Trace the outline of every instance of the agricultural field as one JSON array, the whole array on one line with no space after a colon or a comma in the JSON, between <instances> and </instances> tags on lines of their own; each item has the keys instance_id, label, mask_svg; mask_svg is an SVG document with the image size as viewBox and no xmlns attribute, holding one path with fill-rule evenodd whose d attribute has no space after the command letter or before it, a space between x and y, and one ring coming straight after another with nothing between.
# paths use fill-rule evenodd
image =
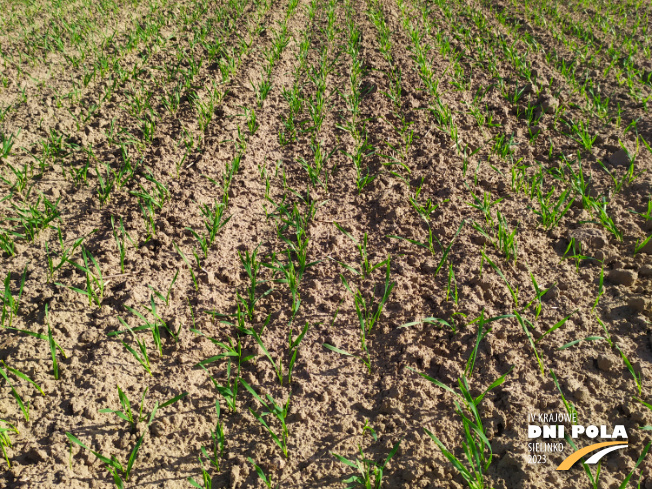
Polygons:
<instances>
[{"instance_id":1,"label":"agricultural field","mask_svg":"<svg viewBox=\"0 0 652 489\"><path fill-rule=\"evenodd\" d=\"M0 12L0 298L0 446L2 450L0 488L496 488L652 488L652 331L652 51L649 1L615 0L216 0L6 0ZM560 438L564 451L533 454L527 444L530 413L570 416L567 425L625 426L628 446L591 465L584 459L566 472L555 468L577 449L606 439Z\"/></svg>"}]
</instances>

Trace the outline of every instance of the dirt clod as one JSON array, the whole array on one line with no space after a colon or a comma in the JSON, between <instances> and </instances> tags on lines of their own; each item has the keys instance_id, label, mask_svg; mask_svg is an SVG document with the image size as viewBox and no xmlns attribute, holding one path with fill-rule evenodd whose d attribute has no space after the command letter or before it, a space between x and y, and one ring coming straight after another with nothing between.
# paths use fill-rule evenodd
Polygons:
<instances>
[{"instance_id":1,"label":"dirt clod","mask_svg":"<svg viewBox=\"0 0 652 489\"><path fill-rule=\"evenodd\" d=\"M608 161L611 165L616 166L627 166L630 164L631 158L629 154L626 150L621 148L609 156Z\"/></svg>"},{"instance_id":2,"label":"dirt clod","mask_svg":"<svg viewBox=\"0 0 652 489\"><path fill-rule=\"evenodd\" d=\"M607 277L609 281L615 284L630 287L635 283L638 277L638 273L636 271L627 269L616 269L608 272Z\"/></svg>"}]
</instances>

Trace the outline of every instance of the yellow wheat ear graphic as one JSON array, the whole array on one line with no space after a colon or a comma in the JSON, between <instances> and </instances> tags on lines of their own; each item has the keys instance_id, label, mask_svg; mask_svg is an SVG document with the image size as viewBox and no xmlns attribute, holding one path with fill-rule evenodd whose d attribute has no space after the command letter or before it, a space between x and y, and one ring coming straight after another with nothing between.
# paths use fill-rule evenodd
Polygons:
<instances>
[{"instance_id":1,"label":"yellow wheat ear graphic","mask_svg":"<svg viewBox=\"0 0 652 489\"><path fill-rule=\"evenodd\" d=\"M556 470L568 470L582 457L589 453L599 449L604 448L595 454L586 461L587 464L596 464L602 457L611 452L628 446L628 444L616 441L617 442L604 442L591 445L583 448L575 452L564 460L557 468Z\"/></svg>"}]
</instances>

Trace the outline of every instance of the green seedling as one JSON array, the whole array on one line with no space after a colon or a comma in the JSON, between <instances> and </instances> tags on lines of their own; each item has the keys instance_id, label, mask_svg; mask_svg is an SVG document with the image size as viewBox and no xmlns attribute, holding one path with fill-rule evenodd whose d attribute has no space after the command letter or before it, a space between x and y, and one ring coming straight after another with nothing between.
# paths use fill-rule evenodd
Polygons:
<instances>
[{"instance_id":1,"label":"green seedling","mask_svg":"<svg viewBox=\"0 0 652 489\"><path fill-rule=\"evenodd\" d=\"M449 201L449 199L445 199L440 203L434 205L429 197L424 204L419 203L419 200L423 185L424 181L423 176L419 187L417 188L413 197L408 197L408 201L419 215L429 224L431 217L441 205Z\"/></svg>"},{"instance_id":2,"label":"green seedling","mask_svg":"<svg viewBox=\"0 0 652 489\"><path fill-rule=\"evenodd\" d=\"M587 151L590 151L594 144L597 138L597 135L593 136L589 133L589 129L586 123L580 122L577 124L572 122L568 124L571 130L571 134L566 134L569 136L579 144Z\"/></svg>"},{"instance_id":3,"label":"green seedling","mask_svg":"<svg viewBox=\"0 0 652 489\"><path fill-rule=\"evenodd\" d=\"M176 343L180 334L181 324L176 332L164 321L158 313L153 295L150 295L150 308L145 306L145 310L154 317L153 321L149 320L142 314L138 311L128 306L123 306L140 319L144 323L134 328L130 328L122 318L118 317L120 323L127 328L127 330L110 332L107 336L114 336L126 333L127 331L136 332L146 330L151 331L154 342L159 352L159 356L163 355L162 349L161 330L166 330Z\"/></svg>"},{"instance_id":4,"label":"green seedling","mask_svg":"<svg viewBox=\"0 0 652 489\"><path fill-rule=\"evenodd\" d=\"M132 429L135 430L138 424L147 420L148 418L143 412L145 397L149 388L146 388L142 395L138 413L132 412L131 405L126 395L118 385L117 388L122 410L102 409L98 411L101 413L109 413L114 414L120 418L130 423ZM156 411L164 408L174 403L187 396L188 392L185 392L159 405L157 401L154 410L150 413L150 417L152 420Z\"/></svg>"},{"instance_id":5,"label":"green seedling","mask_svg":"<svg viewBox=\"0 0 652 489\"><path fill-rule=\"evenodd\" d=\"M591 207L591 211L594 217L597 215L598 221L594 220L588 221L587 222L602 224L605 229L615 236L618 241L623 241L623 232L618 229L612 217L609 216L607 212L607 201L604 195L600 201L589 198L589 200Z\"/></svg>"},{"instance_id":6,"label":"green seedling","mask_svg":"<svg viewBox=\"0 0 652 489\"><path fill-rule=\"evenodd\" d=\"M54 339L52 330L49 322L48 309L48 305L46 302L45 307L45 316L48 327L48 331L47 340L49 347L52 359L53 373L55 380L59 380L59 370L57 358L56 353L58 348L61 352L65 359L66 355L58 344ZM41 338L45 340L45 337Z\"/></svg>"},{"instance_id":7,"label":"green seedling","mask_svg":"<svg viewBox=\"0 0 652 489\"><path fill-rule=\"evenodd\" d=\"M424 430L461 475L471 489L482 489L486 488L485 476L491 463L493 455L491 445L487 438L478 407L480 403L487 393L504 383L507 375L513 370L512 366L508 371L493 382L482 394L474 398L470 393L470 389L466 377L462 376L458 381L461 394L437 380L425 374L416 372L424 378L454 395L455 399L456 412L462 419L464 431L464 439L462 446L467 463L465 464L446 448L442 442L432 433L424 427ZM409 367L405 367L413 371L417 371Z\"/></svg>"},{"instance_id":8,"label":"green seedling","mask_svg":"<svg viewBox=\"0 0 652 489\"><path fill-rule=\"evenodd\" d=\"M48 265L48 281L54 280L54 273L58 271L64 265L70 262L70 259L74 254L76 250L83 242L87 237L95 233L97 229L92 230L89 234L78 238L74 241L72 247L67 248L64 241L60 226L58 226L57 231L59 243L61 249L60 262L55 266L52 257L49 252L48 242L45 243L46 251L46 257Z\"/></svg>"},{"instance_id":9,"label":"green seedling","mask_svg":"<svg viewBox=\"0 0 652 489\"><path fill-rule=\"evenodd\" d=\"M155 296L166 304L166 306L169 306L170 295L174 285L178 277L180 270L178 269L175 274L168 288L165 296L156 290L150 285L147 287L154 292Z\"/></svg>"},{"instance_id":10,"label":"green seedling","mask_svg":"<svg viewBox=\"0 0 652 489\"><path fill-rule=\"evenodd\" d=\"M556 226L565 214L567 213L574 201L574 197L570 197L571 188L568 188L560 194L559 198L555 202L553 195L555 190L554 185L549 193L544 197L539 186L536 195L540 210L538 211L533 209L534 213L540 217L542 224L547 231Z\"/></svg>"},{"instance_id":11,"label":"green seedling","mask_svg":"<svg viewBox=\"0 0 652 489\"><path fill-rule=\"evenodd\" d=\"M256 85L252 81L250 83L256 95L257 102L258 108L262 107L263 103L271 91L273 87L272 83L269 79L265 79Z\"/></svg>"},{"instance_id":12,"label":"green seedling","mask_svg":"<svg viewBox=\"0 0 652 489\"><path fill-rule=\"evenodd\" d=\"M11 256L15 256L16 252L15 243L14 237L18 234L11 231L3 229L0 229L0 249L8 255Z\"/></svg>"},{"instance_id":13,"label":"green seedling","mask_svg":"<svg viewBox=\"0 0 652 489\"><path fill-rule=\"evenodd\" d=\"M631 158L627 171L622 175L620 179L616 176L615 172L609 171L602 161L597 161L602 168L610 177L614 185L614 193L620 193L626 185L629 185L641 175L644 171L638 172L640 173L635 173L635 159Z\"/></svg>"},{"instance_id":14,"label":"green seedling","mask_svg":"<svg viewBox=\"0 0 652 489\"><path fill-rule=\"evenodd\" d=\"M513 311L515 315L527 337L532 347L538 364L540 369L541 375L543 376L545 375L544 370L545 370L543 362L536 347L536 343L533 338L530 332L530 328L534 329L533 325L530 321L522 317L517 311Z\"/></svg>"},{"instance_id":15,"label":"green seedling","mask_svg":"<svg viewBox=\"0 0 652 489\"><path fill-rule=\"evenodd\" d=\"M518 293L519 289L518 286L512 286L503 273L491 259L487 257L487 255L483 252L485 251L481 251L482 259L488 263L504 281L511 295L516 307L518 307Z\"/></svg>"},{"instance_id":16,"label":"green seedling","mask_svg":"<svg viewBox=\"0 0 652 489\"><path fill-rule=\"evenodd\" d=\"M652 441L648 442L643 451L637 460L636 464L632 470L625 478L621 484L620 483L619 489L625 489L627 488L632 477L634 473L638 468L641 464L647 455L652 445ZM639 486L640 488L640 481Z\"/></svg>"},{"instance_id":17,"label":"green seedling","mask_svg":"<svg viewBox=\"0 0 652 489\"><path fill-rule=\"evenodd\" d=\"M187 265L191 275L195 288L196 291L199 291L199 284L196 276L193 270L192 266L186 257L176 244L176 242L173 242L175 248L177 252L181 257L185 264Z\"/></svg>"},{"instance_id":18,"label":"green seedling","mask_svg":"<svg viewBox=\"0 0 652 489\"><path fill-rule=\"evenodd\" d=\"M273 270L275 275L280 272L285 277L280 279L273 279L277 283L287 284L292 296L292 301L291 310L292 314L289 322L292 323L299 309L301 302L298 286L301 278L297 269L291 258L291 254L289 250L286 251L288 258L286 263L279 261L274 253L272 256L273 263L263 263L262 265Z\"/></svg>"},{"instance_id":19,"label":"green seedling","mask_svg":"<svg viewBox=\"0 0 652 489\"><path fill-rule=\"evenodd\" d=\"M564 395L560 385L554 372L551 368L549 372L559 392L566 410L569 415L571 419L576 421L579 419L577 411L574 405L569 401L568 401Z\"/></svg>"},{"instance_id":20,"label":"green seedling","mask_svg":"<svg viewBox=\"0 0 652 489\"><path fill-rule=\"evenodd\" d=\"M132 428L136 427L138 423L144 419L142 413L143 413L144 401L146 395L149 388L148 386L142 394L139 411L136 417L134 417L134 413L132 413L130 401L128 399L126 395L122 390L119 385L117 385L118 395L120 402L122 406L122 410L100 409L99 413L111 413L128 422L131 424Z\"/></svg>"},{"instance_id":21,"label":"green seedling","mask_svg":"<svg viewBox=\"0 0 652 489\"><path fill-rule=\"evenodd\" d=\"M201 485L197 482L191 477L187 479L190 484L194 487L200 489L212 489L212 478L209 472L205 469L202 461L201 456L197 456L200 463L200 467L202 472L202 479L203 485Z\"/></svg>"},{"instance_id":22,"label":"green seedling","mask_svg":"<svg viewBox=\"0 0 652 489\"><path fill-rule=\"evenodd\" d=\"M256 472L258 476L263 482L268 489L272 489L272 483L271 476L266 475L261 467L257 465L251 457L247 457L247 460L253 465Z\"/></svg>"},{"instance_id":23,"label":"green seedling","mask_svg":"<svg viewBox=\"0 0 652 489\"><path fill-rule=\"evenodd\" d=\"M50 222L60 217L60 212L58 209L59 199L53 204L42 193L35 204L26 203L27 207L22 207L17 204L12 202L11 204L18 217L7 217L6 220L18 222L22 228L22 233L15 231L11 231L13 236L22 238L27 241L33 242L40 232L50 226ZM42 211L37 208L43 203L44 208Z\"/></svg>"},{"instance_id":24,"label":"green seedling","mask_svg":"<svg viewBox=\"0 0 652 489\"><path fill-rule=\"evenodd\" d=\"M240 115L245 117L249 131L252 136L256 133L259 127L259 123L257 121L255 109L251 108L243 107L244 113Z\"/></svg>"},{"instance_id":25,"label":"green seedling","mask_svg":"<svg viewBox=\"0 0 652 489\"><path fill-rule=\"evenodd\" d=\"M561 261L566 259L571 258L575 260L575 264L576 272L579 273L579 268L582 260L592 259L588 256L582 255L581 250L582 246L581 242L575 239L576 238L571 238L567 247L562 257Z\"/></svg>"},{"instance_id":26,"label":"green seedling","mask_svg":"<svg viewBox=\"0 0 652 489\"><path fill-rule=\"evenodd\" d=\"M25 190L29 181L30 177L29 173L32 165L24 164L22 166L22 170L13 166L7 162L6 165L12 172L14 174L15 180L14 184L11 186L10 190L13 194L14 191L20 194ZM2 177L0 177L6 184L10 183ZM29 190L27 195L29 195Z\"/></svg>"},{"instance_id":27,"label":"green seedling","mask_svg":"<svg viewBox=\"0 0 652 489\"><path fill-rule=\"evenodd\" d=\"M270 289L256 299L256 289L259 284L266 281L260 281L259 283L258 277L261 265L261 262L257 260L259 244L250 255L247 249L244 255L238 251L238 255L249 280L249 286L247 289L247 293L245 298L241 297L239 293L237 293L237 299L242 305L244 310L246 310L250 321L254 319L255 306L258 301L273 291Z\"/></svg>"},{"instance_id":28,"label":"green seedling","mask_svg":"<svg viewBox=\"0 0 652 489\"><path fill-rule=\"evenodd\" d=\"M129 154L124 143L121 143L121 155L123 162L121 166L117 172L109 172L113 174L113 180L118 187L121 188L125 186L128 182L132 180L135 175L137 170L142 166L145 158L144 156L138 161L133 160ZM109 173L107 166L107 176Z\"/></svg>"},{"instance_id":29,"label":"green seedling","mask_svg":"<svg viewBox=\"0 0 652 489\"><path fill-rule=\"evenodd\" d=\"M243 385L265 409L261 414L257 414L252 408L248 408L255 419L261 423L271 436L275 443L282 451L285 457L289 457L287 445L288 437L288 431L286 423L286 419L288 414L290 402L290 396L284 405L280 405L267 393L267 397L269 404L263 400L245 380L239 379ZM281 433L280 437L271 429L265 420L264 417L270 414L277 418L281 424Z\"/></svg>"},{"instance_id":30,"label":"green seedling","mask_svg":"<svg viewBox=\"0 0 652 489\"><path fill-rule=\"evenodd\" d=\"M10 379L8 374L12 374L18 378L26 381L31 384L43 395L45 394L38 384L26 375L18 370L8 366L5 362L0 360L1 365L0 368L0 375L5 381L11 390L11 393L20 409L22 412L26 422L29 422L30 402L24 402L22 398L18 393Z\"/></svg>"},{"instance_id":31,"label":"green seedling","mask_svg":"<svg viewBox=\"0 0 652 489\"><path fill-rule=\"evenodd\" d=\"M426 323L436 325L444 326L450 329L453 334L457 334L457 326L454 320L450 322L440 318L428 317L421 320L407 323L406 323L398 327L406 327L413 326L419 324Z\"/></svg>"},{"instance_id":32,"label":"green seedling","mask_svg":"<svg viewBox=\"0 0 652 489\"><path fill-rule=\"evenodd\" d=\"M139 437L130 453L126 467L125 467L113 456L109 458L89 448L81 441L69 432L65 432L71 444L72 443L79 445L80 447L89 451L105 464L105 467L112 476L114 481L115 486L119 489L124 489L124 482L128 482L131 472L147 431L145 431Z\"/></svg>"},{"instance_id":33,"label":"green seedling","mask_svg":"<svg viewBox=\"0 0 652 489\"><path fill-rule=\"evenodd\" d=\"M628 371L629 371L633 378L638 391L639 398L642 394L642 373L636 371L627 357L620 347L616 344L612 345L617 349Z\"/></svg>"},{"instance_id":34,"label":"green seedling","mask_svg":"<svg viewBox=\"0 0 652 489\"><path fill-rule=\"evenodd\" d=\"M53 333L49 323L48 305L46 302L45 309L45 316L48 327L48 335L26 330L9 327L6 328L21 333L23 333L36 338L47 342L51 353L53 369L53 373L55 380L58 380L59 376L58 362L56 356L56 351L58 350L65 360L67 357L63 349L56 341L53 336Z\"/></svg>"},{"instance_id":35,"label":"green seedling","mask_svg":"<svg viewBox=\"0 0 652 489\"><path fill-rule=\"evenodd\" d=\"M598 304L601 297L604 293L605 292L604 285L604 262L600 261L601 266L599 279L598 292L596 298L592 307L592 312L594 312Z\"/></svg>"},{"instance_id":36,"label":"green seedling","mask_svg":"<svg viewBox=\"0 0 652 489\"><path fill-rule=\"evenodd\" d=\"M436 236L433 236L432 229L428 224L428 233L427 242L422 242L394 235L389 235L386 237L406 241L410 243L429 250L434 257L436 254L434 243L435 240L439 247L444 252L434 273L435 277L445 264L451 249L455 241L465 224L465 220L462 220L454 236L446 249Z\"/></svg>"},{"instance_id":37,"label":"green seedling","mask_svg":"<svg viewBox=\"0 0 652 489\"><path fill-rule=\"evenodd\" d=\"M209 373L209 376L216 389L224 398L227 405L234 413L237 412L236 400L240 378L240 371L241 365L255 358L255 355L243 356L241 343L239 337L234 341L228 337L228 344L214 339L205 335L200 330L192 329L193 332L206 337L213 343L224 349L223 353L206 359L198 363L195 367L199 367L203 369L208 373L205 365L225 359L227 360L227 385L222 387ZM235 375L232 375L232 362L236 367ZM234 324L226 321L220 321L230 325ZM216 318L219 315L215 314Z\"/></svg>"},{"instance_id":38,"label":"green seedling","mask_svg":"<svg viewBox=\"0 0 652 489\"><path fill-rule=\"evenodd\" d=\"M153 376L151 366L145 342L138 339L131 328L130 328L123 322L128 331L131 335L133 339L136 343L138 347L139 351L137 351L125 342L126 341L121 340L122 344L128 352L132 354L135 359L137 360L150 376Z\"/></svg>"},{"instance_id":39,"label":"green seedling","mask_svg":"<svg viewBox=\"0 0 652 489\"><path fill-rule=\"evenodd\" d=\"M535 304L535 321L541 313L542 307L542 299L545 294L555 286L556 286L556 282L552 285L545 289L541 289L538 284L535 277L529 269L528 266L528 272L532 282L535 291L535 295L533 299L524 307L523 311L525 311Z\"/></svg>"},{"instance_id":40,"label":"green seedling","mask_svg":"<svg viewBox=\"0 0 652 489\"><path fill-rule=\"evenodd\" d=\"M8 434L12 433L19 434L18 429L12 424L4 420L0 420L0 448L6 461L8 468L12 468L8 456L7 449L12 447L11 441Z\"/></svg>"},{"instance_id":41,"label":"green seedling","mask_svg":"<svg viewBox=\"0 0 652 489\"><path fill-rule=\"evenodd\" d=\"M640 252L643 248L645 248L652 238L652 233L651 235L644 239L640 240L640 244L638 238L637 240L634 249L634 255L635 255Z\"/></svg>"},{"instance_id":42,"label":"green seedling","mask_svg":"<svg viewBox=\"0 0 652 489\"><path fill-rule=\"evenodd\" d=\"M492 148L492 152L497 155L504 159L514 154L514 148L519 145L515 141L513 133L510 135L508 139L506 134L500 134L494 138L494 143Z\"/></svg>"},{"instance_id":43,"label":"green seedling","mask_svg":"<svg viewBox=\"0 0 652 489\"><path fill-rule=\"evenodd\" d=\"M370 166L363 170L363 161L377 153L375 146L368 141L368 136L365 129L364 134L364 139L357 145L353 154L346 152L344 152L347 156L351 158L356 171L356 185L359 194L368 185L372 183L376 179L378 175L372 175L370 172Z\"/></svg>"},{"instance_id":44,"label":"green seedling","mask_svg":"<svg viewBox=\"0 0 652 489\"><path fill-rule=\"evenodd\" d=\"M645 221L652 220L652 195L648 200L646 212L637 212L633 210L629 210L629 212L640 216L644 218Z\"/></svg>"},{"instance_id":45,"label":"green seedling","mask_svg":"<svg viewBox=\"0 0 652 489\"><path fill-rule=\"evenodd\" d=\"M224 212L226 208L226 203L218 203L217 200L212 208L208 204L200 206L200 210L205 219L204 224L207 231L207 240L210 246L214 244L216 237L219 232L230 220L231 216L224 218Z\"/></svg>"},{"instance_id":46,"label":"green seedling","mask_svg":"<svg viewBox=\"0 0 652 489\"><path fill-rule=\"evenodd\" d=\"M362 242L358 242L352 235L337 223L335 221L334 226L353 241L359 252L361 261L360 264L360 269L356 269L338 261L338 263L343 266L348 270L356 274L356 275L364 277L370 275L375 270L386 264L386 259L374 265L370 264L367 249L367 240L368 238L367 233L364 234Z\"/></svg>"},{"instance_id":47,"label":"green seedling","mask_svg":"<svg viewBox=\"0 0 652 489\"><path fill-rule=\"evenodd\" d=\"M355 470L354 474L341 482L348 484L349 488L357 487L353 484L369 489L381 489L384 472L391 459L396 455L402 440L399 440L394 446L382 463L370 459L365 456L360 445L358 447L360 456L354 460L348 459L331 451L331 454L342 463Z\"/></svg>"},{"instance_id":48,"label":"green seedling","mask_svg":"<svg viewBox=\"0 0 652 489\"><path fill-rule=\"evenodd\" d=\"M498 316L486 319L484 315L485 313L484 308L483 308L479 317L469 323L469 326L477 322L478 324L478 331L475 343L467 362L464 374L467 379L471 378L476 359L477 359L477 353L480 343L492 330L492 329L485 326L492 322L503 319L510 318L515 316L511 314Z\"/></svg>"},{"instance_id":49,"label":"green seedling","mask_svg":"<svg viewBox=\"0 0 652 489\"><path fill-rule=\"evenodd\" d=\"M325 343L323 345L325 348L342 355L357 358L362 361L367 368L368 372L371 373L371 361L369 352L365 349L364 353L367 357L353 354L329 344Z\"/></svg>"},{"instance_id":50,"label":"green seedling","mask_svg":"<svg viewBox=\"0 0 652 489\"><path fill-rule=\"evenodd\" d=\"M216 426L214 431L211 431L211 435L213 442L211 456L203 446L201 450L203 454L215 468L219 473L220 469L220 459L224 456L225 446L224 427L220 420L220 407L219 400L217 398L215 403L217 418Z\"/></svg>"},{"instance_id":51,"label":"green seedling","mask_svg":"<svg viewBox=\"0 0 652 489\"><path fill-rule=\"evenodd\" d=\"M493 218L491 218L491 224L493 227L493 239L482 226L475 222L471 224L473 228L481 234L489 242L491 242L496 249L502 251L505 255L506 259L516 262L518 253L518 247L516 238L517 228L512 231L510 231L505 218L498 210L496 214L497 222L497 227L494 223Z\"/></svg>"},{"instance_id":52,"label":"green seedling","mask_svg":"<svg viewBox=\"0 0 652 489\"><path fill-rule=\"evenodd\" d=\"M8 156L10 156L12 148L15 143L15 137L13 133L8 136L5 134L0 132L0 159L4 159ZM6 113L7 108L4 113ZM3 119L4 115L3 113Z\"/></svg>"},{"instance_id":53,"label":"green seedling","mask_svg":"<svg viewBox=\"0 0 652 489\"><path fill-rule=\"evenodd\" d=\"M452 262L449 261L448 274L446 296L446 302L452 294L453 301L457 306L458 302L458 296L457 281L456 281Z\"/></svg>"},{"instance_id":54,"label":"green seedling","mask_svg":"<svg viewBox=\"0 0 652 489\"><path fill-rule=\"evenodd\" d=\"M120 218L120 227L116 229L114 218L112 214L111 219L112 232L118 249L120 260L121 273L125 273L125 268L124 263L126 255L126 246L125 235L129 236L124 229L122 218Z\"/></svg>"},{"instance_id":55,"label":"green seedling","mask_svg":"<svg viewBox=\"0 0 652 489\"><path fill-rule=\"evenodd\" d=\"M313 156L313 162L312 164L300 156L297 160L307 172L313 186L318 183L325 189L327 188L328 178L328 171L326 171L325 180L322 181L321 176L327 162L337 150L337 148L332 149L329 154L322 150L321 141L313 142L311 141L310 146Z\"/></svg>"},{"instance_id":56,"label":"green seedling","mask_svg":"<svg viewBox=\"0 0 652 489\"><path fill-rule=\"evenodd\" d=\"M18 314L27 273L27 268L28 264L26 264L22 274L18 291L16 296L13 295L11 289L11 272L8 273L4 281L4 290L2 296L0 296L0 300L2 301L2 313L0 317L0 325L3 327L7 326L11 327L14 316Z\"/></svg>"},{"instance_id":57,"label":"green seedling","mask_svg":"<svg viewBox=\"0 0 652 489\"><path fill-rule=\"evenodd\" d=\"M385 281L383 295L375 307L372 300L369 304L360 290L356 287L355 293L344 276L340 274L341 281L345 287L353 297L357 316L359 320L360 330L361 347L363 351L367 352L366 339L372 329L379 319L393 289L396 284L390 281L390 271L391 257L386 258L386 268Z\"/></svg>"},{"instance_id":58,"label":"green seedling","mask_svg":"<svg viewBox=\"0 0 652 489\"><path fill-rule=\"evenodd\" d=\"M476 209L482 213L485 218L487 224L491 224L493 226L494 222L491 213L491 208L499 203L505 199L501 198L494 201L492 201L491 193L487 192L484 192L482 198L476 195L471 192L474 202L467 202L468 205Z\"/></svg>"},{"instance_id":59,"label":"green seedling","mask_svg":"<svg viewBox=\"0 0 652 489\"><path fill-rule=\"evenodd\" d=\"M592 489L600 489L599 478L601 471L601 460L599 463L594 476L589 467L584 460L581 460L582 465L591 483ZM570 436L566 432L565 438L571 447L576 451L579 449Z\"/></svg>"},{"instance_id":60,"label":"green seedling","mask_svg":"<svg viewBox=\"0 0 652 489\"><path fill-rule=\"evenodd\" d=\"M111 169L107 163L107 176L105 181L100 172L99 167L96 167L95 171L98 182L97 194L100 204L100 208L107 204L110 198L111 193L116 183L116 179Z\"/></svg>"},{"instance_id":61,"label":"green seedling","mask_svg":"<svg viewBox=\"0 0 652 489\"><path fill-rule=\"evenodd\" d=\"M152 209L155 207L160 210L169 198L169 190L163 184L159 182L150 174L145 176L146 179L154 184L152 192L148 192L143 185L139 183L140 191L129 191L130 194L139 198L141 202L141 205Z\"/></svg>"},{"instance_id":62,"label":"green seedling","mask_svg":"<svg viewBox=\"0 0 652 489\"><path fill-rule=\"evenodd\" d=\"M56 285L68 288L78 293L87 297L90 305L94 304L100 309L104 296L105 288L107 284L104 280L99 264L95 258L86 247L82 246L81 251L84 264L82 265L68 258L68 262L83 272L86 278L86 289L84 290L71 286L67 286L57 282ZM93 264L94 270L89 266L89 260Z\"/></svg>"},{"instance_id":63,"label":"green seedling","mask_svg":"<svg viewBox=\"0 0 652 489\"><path fill-rule=\"evenodd\" d=\"M305 336L309 328L309 322L306 321L306 323L304 327L299 334L296 339L292 339L292 328L291 328L288 336L288 340L290 361L288 367L288 384L290 384L292 380L292 375L293 369L297 359L298 353L298 349L301 342Z\"/></svg>"},{"instance_id":64,"label":"green seedling","mask_svg":"<svg viewBox=\"0 0 652 489\"><path fill-rule=\"evenodd\" d=\"M538 338L535 342L535 344L539 343L544 338L548 335L552 333L564 325L572 315L579 311L579 309L576 309L556 323Z\"/></svg>"}]
</instances>

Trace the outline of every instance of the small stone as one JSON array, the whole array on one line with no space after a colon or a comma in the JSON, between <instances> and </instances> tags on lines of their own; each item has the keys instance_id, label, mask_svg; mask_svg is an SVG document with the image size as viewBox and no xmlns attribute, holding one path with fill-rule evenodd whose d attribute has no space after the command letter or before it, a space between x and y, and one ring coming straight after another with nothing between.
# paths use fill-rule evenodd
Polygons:
<instances>
[{"instance_id":1,"label":"small stone","mask_svg":"<svg viewBox=\"0 0 652 489\"><path fill-rule=\"evenodd\" d=\"M90 406L86 406L82 412L82 416L90 420L95 420L97 417L97 411Z\"/></svg>"},{"instance_id":2,"label":"small stone","mask_svg":"<svg viewBox=\"0 0 652 489\"><path fill-rule=\"evenodd\" d=\"M609 255L605 251L601 250L597 250L594 254L594 258L602 262L606 261Z\"/></svg>"},{"instance_id":3,"label":"small stone","mask_svg":"<svg viewBox=\"0 0 652 489\"><path fill-rule=\"evenodd\" d=\"M240 466L236 465L235 465L231 468L230 475L230 483L232 488L234 488L240 485L241 481L241 476L240 474L241 470Z\"/></svg>"},{"instance_id":4,"label":"small stone","mask_svg":"<svg viewBox=\"0 0 652 489\"><path fill-rule=\"evenodd\" d=\"M538 91L537 86L531 83L528 83L521 88L522 92L523 90L523 94L528 94Z\"/></svg>"},{"instance_id":5,"label":"small stone","mask_svg":"<svg viewBox=\"0 0 652 489\"><path fill-rule=\"evenodd\" d=\"M626 150L621 148L611 155L608 159L608 163L614 166L629 166L631 159L629 154Z\"/></svg>"},{"instance_id":6,"label":"small stone","mask_svg":"<svg viewBox=\"0 0 652 489\"><path fill-rule=\"evenodd\" d=\"M648 309L650 304L650 300L644 297L631 297L628 302L628 306L636 311L640 313L644 313Z\"/></svg>"},{"instance_id":7,"label":"small stone","mask_svg":"<svg viewBox=\"0 0 652 489\"><path fill-rule=\"evenodd\" d=\"M614 269L616 270L611 270L608 274L609 281L615 284L619 285L623 285L628 287L633 285L637 279L637 272L633 270L623 269Z\"/></svg>"},{"instance_id":8,"label":"small stone","mask_svg":"<svg viewBox=\"0 0 652 489\"><path fill-rule=\"evenodd\" d=\"M541 108L545 114L555 113L559 106L559 101L553 97L548 95L542 98L541 103Z\"/></svg>"},{"instance_id":9,"label":"small stone","mask_svg":"<svg viewBox=\"0 0 652 489\"><path fill-rule=\"evenodd\" d=\"M161 437L165 435L165 427L162 423L157 421L153 423L150 429L150 432L153 436L157 437Z\"/></svg>"},{"instance_id":10,"label":"small stone","mask_svg":"<svg viewBox=\"0 0 652 489\"><path fill-rule=\"evenodd\" d=\"M419 471L417 468L413 467L409 467L404 470L403 471L402 476L403 480L410 482L415 481L419 476Z\"/></svg>"},{"instance_id":11,"label":"small stone","mask_svg":"<svg viewBox=\"0 0 652 489\"><path fill-rule=\"evenodd\" d=\"M652 239L650 239L643 247L638 250L639 253L652 254Z\"/></svg>"},{"instance_id":12,"label":"small stone","mask_svg":"<svg viewBox=\"0 0 652 489\"><path fill-rule=\"evenodd\" d=\"M590 393L586 387L582 386L576 390L574 391L574 395L577 400L580 401L585 401L590 399Z\"/></svg>"},{"instance_id":13,"label":"small stone","mask_svg":"<svg viewBox=\"0 0 652 489\"><path fill-rule=\"evenodd\" d=\"M80 457L85 465L89 467L93 466L97 461L98 459L90 451L84 450L82 452Z\"/></svg>"},{"instance_id":14,"label":"small stone","mask_svg":"<svg viewBox=\"0 0 652 489\"><path fill-rule=\"evenodd\" d=\"M570 233L570 237L575 239L576 242L580 242L583 249L589 248L592 249L599 249L604 247L607 241L605 234L602 230L593 228L581 228L574 230Z\"/></svg>"},{"instance_id":15,"label":"small stone","mask_svg":"<svg viewBox=\"0 0 652 489\"><path fill-rule=\"evenodd\" d=\"M472 238L473 243L479 246L483 246L487 244L491 244L491 240L485 236L480 234L476 234Z\"/></svg>"},{"instance_id":16,"label":"small stone","mask_svg":"<svg viewBox=\"0 0 652 489\"><path fill-rule=\"evenodd\" d=\"M33 447L27 452L26 457L28 462L38 464L47 461L48 456L45 450L39 448Z\"/></svg>"},{"instance_id":17,"label":"small stone","mask_svg":"<svg viewBox=\"0 0 652 489\"><path fill-rule=\"evenodd\" d=\"M652 275L652 266L642 266L639 271L639 275L642 277L651 277Z\"/></svg>"},{"instance_id":18,"label":"small stone","mask_svg":"<svg viewBox=\"0 0 652 489\"><path fill-rule=\"evenodd\" d=\"M281 471L285 467L286 463L284 459L279 457L276 457L276 458L272 460L271 464L276 470Z\"/></svg>"},{"instance_id":19,"label":"small stone","mask_svg":"<svg viewBox=\"0 0 652 489\"><path fill-rule=\"evenodd\" d=\"M614 366L614 359L609 356L604 355L600 355L597 360L598 368L604 371L610 371Z\"/></svg>"},{"instance_id":20,"label":"small stone","mask_svg":"<svg viewBox=\"0 0 652 489\"><path fill-rule=\"evenodd\" d=\"M553 286L543 295L542 299L546 301L553 300L559 298L560 292L558 287L557 286Z\"/></svg>"}]
</instances>

